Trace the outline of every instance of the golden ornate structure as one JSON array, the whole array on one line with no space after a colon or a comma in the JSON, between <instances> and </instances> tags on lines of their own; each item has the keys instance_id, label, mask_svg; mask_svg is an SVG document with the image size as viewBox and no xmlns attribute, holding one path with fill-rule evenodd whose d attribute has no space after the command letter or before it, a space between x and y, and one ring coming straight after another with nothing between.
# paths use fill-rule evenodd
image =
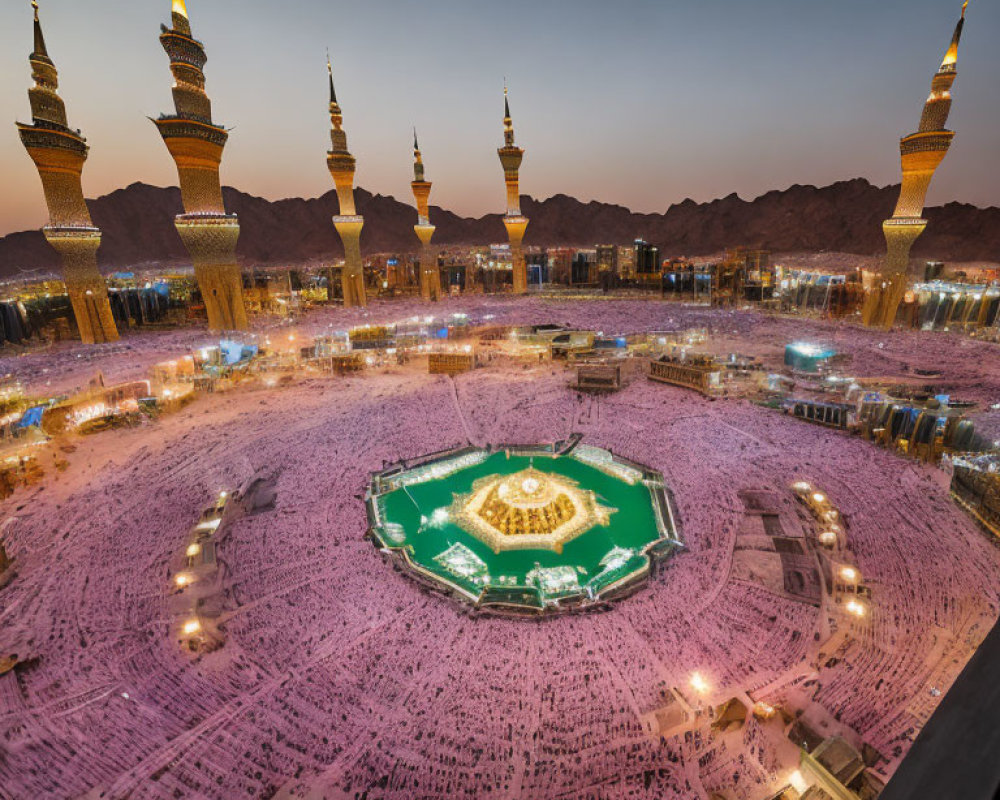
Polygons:
<instances>
[{"instance_id":1,"label":"golden ornate structure","mask_svg":"<svg viewBox=\"0 0 1000 800\"><path fill-rule=\"evenodd\" d=\"M176 227L193 261L196 278L207 310L209 326L212 330L246 330L249 326L243 294L242 279L236 259L236 247L240 229L237 217L226 213L219 176L219 168L229 133L223 128L213 123L211 102L205 91L204 66L207 60L203 45L193 38L184 0L172 0L172 28L161 27L160 42L170 59L170 66L175 82L172 90L176 115L162 115L154 121L177 167L184 211L175 221Z\"/></svg>"},{"instance_id":2,"label":"golden ornate structure","mask_svg":"<svg viewBox=\"0 0 1000 800\"><path fill-rule=\"evenodd\" d=\"M93 224L82 190L82 170L90 149L80 132L69 129L64 102L58 94L58 72L48 53L39 19L37 2L31 2L34 9L34 48L29 58L34 82L28 93L32 112L32 125L17 123L20 137L40 176L50 217L48 225L43 228L44 237L58 253L62 262L64 279L82 341L87 344L117 341L119 337L111 310L106 283L98 269L97 254L101 241L101 232Z\"/></svg>"},{"instance_id":3,"label":"golden ornate structure","mask_svg":"<svg viewBox=\"0 0 1000 800\"><path fill-rule=\"evenodd\" d=\"M340 214L332 219L345 248L345 262L342 272L342 292L344 307L367 306L367 300L360 246L360 237L364 223L363 217L356 212L354 192L354 180L356 168L356 160L348 150L347 137L343 127L343 115L336 96L331 65L328 57L328 64L330 98L329 111L331 119L331 149L328 153L327 164L336 186L339 203Z\"/></svg>"},{"instance_id":4,"label":"golden ornate structure","mask_svg":"<svg viewBox=\"0 0 1000 800\"><path fill-rule=\"evenodd\" d=\"M440 273L435 256L431 248L431 240L436 229L429 221L429 200L432 184L425 180L425 172L416 132L414 129L414 180L411 185L418 212L418 223L415 227L415 232L422 245L420 257L420 281L422 298L427 301L436 301L440 299L441 291Z\"/></svg>"},{"instance_id":5,"label":"golden ornate structure","mask_svg":"<svg viewBox=\"0 0 1000 800\"><path fill-rule=\"evenodd\" d=\"M932 177L948 151L955 134L945 128L952 104L951 88L957 76L957 58L968 2L965 2L951 42L940 67L933 79L931 91L924 108L918 131L901 140L902 183L899 199L892 218L882 224L888 248L882 273L867 299L863 309L864 324L888 329L893 325L898 307L906 292L910 253L913 244L926 228L927 222L922 216L926 196Z\"/></svg>"},{"instance_id":6,"label":"golden ornate structure","mask_svg":"<svg viewBox=\"0 0 1000 800\"><path fill-rule=\"evenodd\" d=\"M508 233L511 246L513 271L513 291L520 294L527 292L527 270L522 246L523 240L529 220L522 215L520 207L519 172L525 150L516 146L513 124L509 106L507 86L504 90L505 102L504 135L506 145L497 151L504 170L507 196L507 209L503 221Z\"/></svg>"},{"instance_id":7,"label":"golden ornate structure","mask_svg":"<svg viewBox=\"0 0 1000 800\"><path fill-rule=\"evenodd\" d=\"M542 472L531 468L506 476L491 476L475 481L470 495L457 498L451 513L456 521L498 553L505 550L538 548L561 552L565 544L596 525L608 525L615 510L599 504L593 492L582 490L571 479Z\"/></svg>"}]
</instances>

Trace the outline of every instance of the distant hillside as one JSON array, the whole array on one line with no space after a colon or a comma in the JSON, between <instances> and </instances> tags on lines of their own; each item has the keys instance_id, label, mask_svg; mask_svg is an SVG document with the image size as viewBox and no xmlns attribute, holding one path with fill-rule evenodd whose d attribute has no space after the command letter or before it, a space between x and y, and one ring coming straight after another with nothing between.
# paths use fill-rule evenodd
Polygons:
<instances>
[{"instance_id":1,"label":"distant hillside","mask_svg":"<svg viewBox=\"0 0 1000 800\"><path fill-rule=\"evenodd\" d=\"M526 244L547 245L625 244L639 236L659 245L665 255L699 256L740 244L784 252L836 251L870 256L884 251L880 222L891 214L899 187L878 188L858 178L824 187L794 186L746 202L734 194L702 205L689 199L672 207L664 214L636 214L623 207L595 202L585 203L561 194L544 201L523 197L522 210L531 219ZM239 215L242 228L238 252L244 264L295 265L341 257L343 250L330 221L338 209L334 191L315 199L264 200L227 187L224 191L227 208ZM179 189L136 184L89 202L93 218L105 235L99 258L104 269L189 261L172 221L181 208ZM1000 209L952 203L928 210L929 230L917 243L913 256L959 262L1000 260ZM358 211L367 218L361 244L366 253L415 250L415 211L411 205L358 189ZM472 220L435 207L431 215L437 227L436 244L484 244L506 240L499 213ZM15 274L21 269L55 270L59 262L38 231L0 237L0 277Z\"/></svg>"}]
</instances>

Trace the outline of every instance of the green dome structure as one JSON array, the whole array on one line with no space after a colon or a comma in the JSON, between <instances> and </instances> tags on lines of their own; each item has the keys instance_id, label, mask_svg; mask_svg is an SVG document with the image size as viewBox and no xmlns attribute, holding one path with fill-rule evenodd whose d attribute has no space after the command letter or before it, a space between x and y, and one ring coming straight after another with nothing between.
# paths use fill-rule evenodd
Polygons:
<instances>
[{"instance_id":1,"label":"green dome structure","mask_svg":"<svg viewBox=\"0 0 1000 800\"><path fill-rule=\"evenodd\" d=\"M616 456L606 450L583 444L579 436L550 445L456 449L394 466L373 475L367 498L370 539L406 572L431 588L447 593L481 611L534 615L600 606L640 588L657 563L682 545L669 492L660 473Z\"/></svg>"}]
</instances>

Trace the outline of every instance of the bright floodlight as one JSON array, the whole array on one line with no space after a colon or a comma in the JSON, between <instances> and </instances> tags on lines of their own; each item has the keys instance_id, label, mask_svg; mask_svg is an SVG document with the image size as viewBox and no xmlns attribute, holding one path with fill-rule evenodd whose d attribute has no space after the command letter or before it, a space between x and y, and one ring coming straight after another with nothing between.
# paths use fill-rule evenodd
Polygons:
<instances>
[{"instance_id":1,"label":"bright floodlight","mask_svg":"<svg viewBox=\"0 0 1000 800\"><path fill-rule=\"evenodd\" d=\"M843 567L840 573L841 577L846 581L853 583L857 581L858 577L858 571L851 567Z\"/></svg>"},{"instance_id":2,"label":"bright floodlight","mask_svg":"<svg viewBox=\"0 0 1000 800\"><path fill-rule=\"evenodd\" d=\"M789 782L794 789L800 794L804 794L809 787L809 785L802 774L799 770L795 770L789 778Z\"/></svg>"}]
</instances>

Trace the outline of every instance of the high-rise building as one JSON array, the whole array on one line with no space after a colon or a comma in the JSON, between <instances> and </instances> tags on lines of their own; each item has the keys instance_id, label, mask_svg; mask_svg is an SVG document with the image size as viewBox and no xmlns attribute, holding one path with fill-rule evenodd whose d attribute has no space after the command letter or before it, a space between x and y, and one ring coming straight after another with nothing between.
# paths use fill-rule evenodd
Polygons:
<instances>
[{"instance_id":1,"label":"high-rise building","mask_svg":"<svg viewBox=\"0 0 1000 800\"><path fill-rule=\"evenodd\" d=\"M608 274L618 275L618 248L614 245L597 245L596 252L598 271L601 274L610 273Z\"/></svg>"},{"instance_id":2,"label":"high-rise building","mask_svg":"<svg viewBox=\"0 0 1000 800\"><path fill-rule=\"evenodd\" d=\"M634 277L635 271L635 248L631 245L621 245L617 247L617 261L619 276L627 278Z\"/></svg>"},{"instance_id":3,"label":"high-rise building","mask_svg":"<svg viewBox=\"0 0 1000 800\"><path fill-rule=\"evenodd\" d=\"M34 48L29 58L34 82L28 93L32 112L32 125L17 123L20 137L40 176L49 214L49 224L43 228L44 237L60 256L64 279L82 341L87 344L117 341L119 337L110 306L106 282L101 275L97 263L97 254L101 241L101 232L93 224L82 190L82 170L90 149L80 132L69 129L64 102L58 94L58 71L48 54L39 18L37 2L33 2L34 12Z\"/></svg>"},{"instance_id":4,"label":"high-rise building","mask_svg":"<svg viewBox=\"0 0 1000 800\"><path fill-rule=\"evenodd\" d=\"M947 153L955 134L945 128L952 104L951 88L957 76L957 58L968 2L964 2L962 14L942 63L932 81L931 92L925 104L918 131L901 140L902 183L899 199L892 218L882 223L887 245L887 256L881 272L863 307L863 321L867 325L889 328L894 322L898 307L906 292L911 247L928 225L922 214L927 192L933 175Z\"/></svg>"},{"instance_id":5,"label":"high-rise building","mask_svg":"<svg viewBox=\"0 0 1000 800\"><path fill-rule=\"evenodd\" d=\"M570 275L570 284L589 284L597 282L597 254L595 250L576 250L573 256Z\"/></svg>"},{"instance_id":6,"label":"high-rise building","mask_svg":"<svg viewBox=\"0 0 1000 800\"><path fill-rule=\"evenodd\" d=\"M331 120L331 147L327 159L328 168L335 183L339 204L339 215L333 218L334 225L343 243L345 251L345 263L341 274L344 307L367 306L367 300L360 246L360 237L365 219L355 211L354 180L357 160L349 153L346 133L343 129L343 115L337 99L332 72L332 65L328 58L328 65L330 98L329 109Z\"/></svg>"},{"instance_id":7,"label":"high-rise building","mask_svg":"<svg viewBox=\"0 0 1000 800\"><path fill-rule=\"evenodd\" d=\"M431 248L431 240L436 229L429 221L429 200L432 184L425 180L425 172L416 132L414 130L414 180L411 184L418 211L418 222L414 229L422 246L420 256L420 282L422 298L427 301L436 301L440 299L441 289L440 272L436 258Z\"/></svg>"},{"instance_id":8,"label":"high-rise building","mask_svg":"<svg viewBox=\"0 0 1000 800\"><path fill-rule=\"evenodd\" d=\"M641 239L637 239L634 244L634 263L633 268L635 272L641 275L659 275L662 271L659 248L648 243Z\"/></svg>"},{"instance_id":9,"label":"high-rise building","mask_svg":"<svg viewBox=\"0 0 1000 800\"><path fill-rule=\"evenodd\" d=\"M505 103L504 133L505 145L497 151L504 170L507 196L507 209L503 221L507 230L512 250L513 272L513 291L520 294L527 291L527 271L522 246L524 236L529 220L520 213L519 169L523 159L524 150L516 146L513 124L509 106L507 86L504 89Z\"/></svg>"},{"instance_id":10,"label":"high-rise building","mask_svg":"<svg viewBox=\"0 0 1000 800\"><path fill-rule=\"evenodd\" d=\"M209 327L213 330L244 330L249 327L243 294L242 277L236 258L236 247L240 231L238 217L226 213L219 175L219 168L229 133L212 121L211 101L205 91L204 66L207 60L204 46L194 39L184 0L172 0L172 27L161 26L160 42L169 58L174 81L172 92L176 114L162 115L154 121L177 167L184 212L175 219L176 228L193 261L196 279L207 311Z\"/></svg>"},{"instance_id":11,"label":"high-rise building","mask_svg":"<svg viewBox=\"0 0 1000 800\"><path fill-rule=\"evenodd\" d=\"M549 258L548 251L542 248L528 248L525 253L526 269L529 285L541 287L545 284L550 282Z\"/></svg>"},{"instance_id":12,"label":"high-rise building","mask_svg":"<svg viewBox=\"0 0 1000 800\"><path fill-rule=\"evenodd\" d=\"M569 285L572 278L572 265L576 252L575 248L569 247L554 247L547 250L550 279L553 283Z\"/></svg>"}]
</instances>

